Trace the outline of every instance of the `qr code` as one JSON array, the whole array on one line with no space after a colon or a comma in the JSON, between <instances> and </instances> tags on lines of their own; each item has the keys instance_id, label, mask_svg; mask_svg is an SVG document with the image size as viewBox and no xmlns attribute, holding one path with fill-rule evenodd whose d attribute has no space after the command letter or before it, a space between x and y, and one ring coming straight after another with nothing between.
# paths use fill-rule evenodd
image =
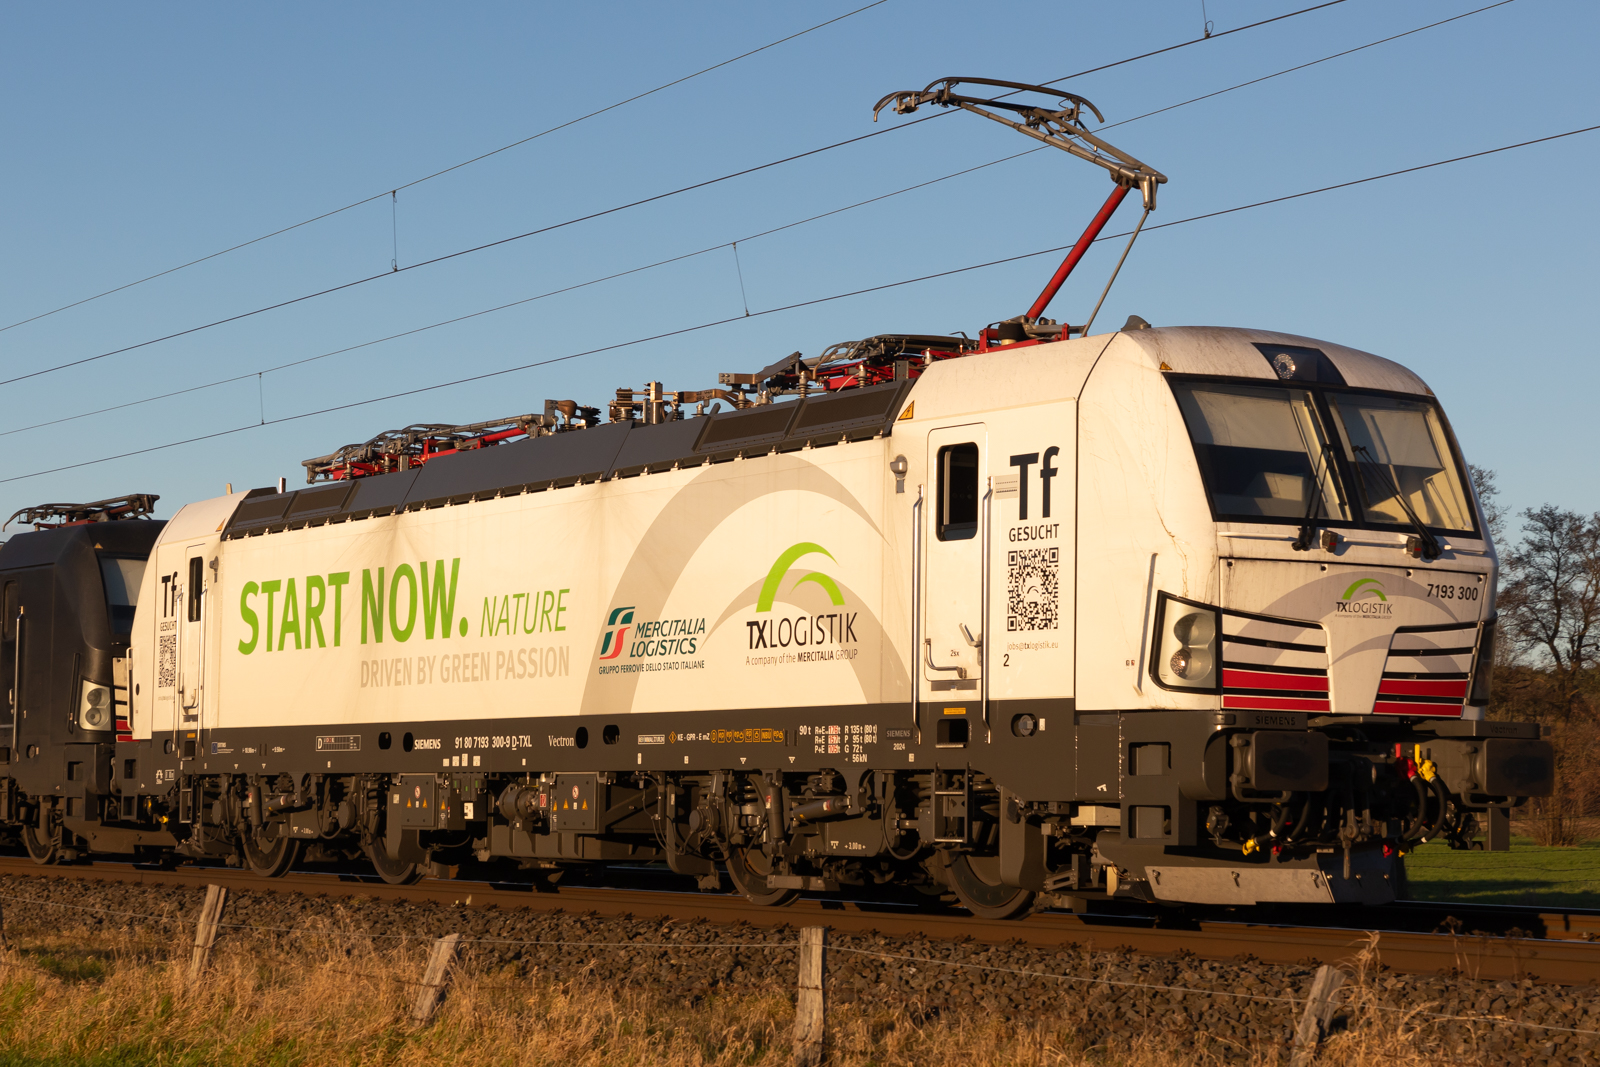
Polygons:
<instances>
[{"instance_id":1,"label":"qr code","mask_svg":"<svg viewBox=\"0 0 1600 1067\"><path fill-rule=\"evenodd\" d=\"M159 637L158 673L157 688L170 688L175 685L176 675L176 635Z\"/></svg>"},{"instance_id":2,"label":"qr code","mask_svg":"<svg viewBox=\"0 0 1600 1067\"><path fill-rule=\"evenodd\" d=\"M1012 632L1054 629L1058 627L1059 603L1059 547L1012 550L1008 552L1007 630Z\"/></svg>"}]
</instances>

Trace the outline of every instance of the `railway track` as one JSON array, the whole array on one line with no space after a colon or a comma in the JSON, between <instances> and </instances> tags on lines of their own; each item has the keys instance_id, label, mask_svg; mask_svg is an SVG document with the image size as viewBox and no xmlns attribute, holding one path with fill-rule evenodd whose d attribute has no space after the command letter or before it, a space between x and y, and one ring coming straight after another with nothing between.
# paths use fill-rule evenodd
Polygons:
<instances>
[{"instance_id":1,"label":"railway track","mask_svg":"<svg viewBox=\"0 0 1600 1067\"><path fill-rule=\"evenodd\" d=\"M1480 980L1524 979L1572 986L1600 982L1600 911L1554 911L1413 903L1341 914L1268 912L1263 919L1201 918L1160 926L1148 916L1044 911L1019 921L991 921L960 914L865 902L807 899L779 909L757 906L736 895L580 886L541 891L531 886L462 880L430 880L402 888L356 874L296 872L275 880L224 867L182 867L171 870L103 862L43 868L25 859L0 857L0 875L194 887L215 883L234 890L413 901L474 908L520 908L638 918L654 917L767 927L825 925L838 932L998 943L1017 941L1036 946L1070 946L1168 956L1182 953L1222 961L1250 958L1272 964L1353 963L1377 932L1375 950L1380 964L1399 972L1417 974L1455 973Z\"/></svg>"}]
</instances>

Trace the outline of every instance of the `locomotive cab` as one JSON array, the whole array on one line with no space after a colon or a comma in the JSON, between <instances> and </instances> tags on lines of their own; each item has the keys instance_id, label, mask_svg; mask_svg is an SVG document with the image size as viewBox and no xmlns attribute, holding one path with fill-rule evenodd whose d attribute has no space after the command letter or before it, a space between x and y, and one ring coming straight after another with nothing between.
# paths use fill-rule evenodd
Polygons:
<instances>
[{"instance_id":1,"label":"locomotive cab","mask_svg":"<svg viewBox=\"0 0 1600 1067\"><path fill-rule=\"evenodd\" d=\"M1095 842L1102 863L1120 867L1152 898L1222 903L1268 900L1386 900L1394 896L1398 857L1421 841L1440 836L1458 847L1508 848L1510 806L1553 789L1553 759L1535 724L1485 721L1493 647L1496 556L1450 426L1431 390L1410 371L1378 356L1307 338L1244 329L1172 328L1128 331L1113 340L1082 396L1080 559L1097 561L1080 572L1080 664L1121 656L1134 676L1080 671L1078 709L1116 709L1122 803L1117 823ZM1086 609L1120 599L1123 626L1087 626ZM1129 410L1145 415L1144 434L1130 435Z\"/></svg>"},{"instance_id":2,"label":"locomotive cab","mask_svg":"<svg viewBox=\"0 0 1600 1067\"><path fill-rule=\"evenodd\" d=\"M73 843L72 834L118 817L114 757L119 741L131 740L128 722L128 654L143 572L163 522L135 519L81 520L16 535L0 546L0 599L3 603L3 640L0 644L0 675L6 700L0 720L0 758L6 762L7 786L1 805L6 822L22 822L24 842L37 859Z\"/></svg>"}]
</instances>

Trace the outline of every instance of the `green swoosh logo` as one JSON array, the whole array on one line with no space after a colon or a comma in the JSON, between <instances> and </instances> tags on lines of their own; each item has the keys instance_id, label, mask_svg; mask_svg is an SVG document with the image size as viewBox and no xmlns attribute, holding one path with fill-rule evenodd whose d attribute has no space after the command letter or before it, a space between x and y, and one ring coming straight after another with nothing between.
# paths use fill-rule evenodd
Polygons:
<instances>
[{"instance_id":1,"label":"green swoosh logo","mask_svg":"<svg viewBox=\"0 0 1600 1067\"><path fill-rule=\"evenodd\" d=\"M801 542L790 547L782 553L769 571L760 592L756 609L758 613L770 611L778 591L780 582L792 564L798 559L806 555L817 553L834 559L826 549L812 542ZM829 576L813 571L796 582L796 586L807 581L812 581L827 591L833 604L837 606L843 605L844 599L836 583Z\"/></svg>"},{"instance_id":2,"label":"green swoosh logo","mask_svg":"<svg viewBox=\"0 0 1600 1067\"><path fill-rule=\"evenodd\" d=\"M1369 591L1375 593L1379 600L1387 603L1387 597L1382 590L1381 583L1375 578L1365 578L1356 581L1349 586L1341 598L1346 601L1350 600L1354 594L1364 586L1370 584L1376 587Z\"/></svg>"},{"instance_id":3,"label":"green swoosh logo","mask_svg":"<svg viewBox=\"0 0 1600 1067\"><path fill-rule=\"evenodd\" d=\"M799 579L795 584L794 588L798 588L800 584L811 582L817 584L828 593L831 603L835 606L844 606L843 594L834 580L829 576L821 572L810 572Z\"/></svg>"}]
</instances>

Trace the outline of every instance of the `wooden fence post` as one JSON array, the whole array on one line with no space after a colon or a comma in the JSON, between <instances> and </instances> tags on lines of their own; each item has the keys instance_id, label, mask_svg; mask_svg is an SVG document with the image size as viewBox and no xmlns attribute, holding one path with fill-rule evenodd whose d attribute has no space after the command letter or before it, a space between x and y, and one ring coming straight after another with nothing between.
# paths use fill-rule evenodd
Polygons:
<instances>
[{"instance_id":1,"label":"wooden fence post","mask_svg":"<svg viewBox=\"0 0 1600 1067\"><path fill-rule=\"evenodd\" d=\"M419 990L413 1007L412 1018L415 1025L422 1026L430 1022L444 998L449 979L451 966L457 954L461 937L460 933L452 933L436 940L430 951L422 986Z\"/></svg>"},{"instance_id":2,"label":"wooden fence post","mask_svg":"<svg viewBox=\"0 0 1600 1067\"><path fill-rule=\"evenodd\" d=\"M208 963L211 950L217 935L220 920L227 896L227 888L214 884L208 885L205 899L196 928L188 980L192 983L198 979Z\"/></svg>"},{"instance_id":3,"label":"wooden fence post","mask_svg":"<svg viewBox=\"0 0 1600 1067\"><path fill-rule=\"evenodd\" d=\"M1290 1067L1309 1067L1313 1060L1320 1040L1325 1036L1333 1009L1333 995L1346 979L1345 972L1333 966L1323 965L1318 970L1313 980L1308 1000L1297 1029Z\"/></svg>"},{"instance_id":4,"label":"wooden fence post","mask_svg":"<svg viewBox=\"0 0 1600 1067\"><path fill-rule=\"evenodd\" d=\"M794 1067L820 1067L824 1059L825 1019L824 962L827 927L802 927L799 946L798 987L793 1035Z\"/></svg>"}]
</instances>

